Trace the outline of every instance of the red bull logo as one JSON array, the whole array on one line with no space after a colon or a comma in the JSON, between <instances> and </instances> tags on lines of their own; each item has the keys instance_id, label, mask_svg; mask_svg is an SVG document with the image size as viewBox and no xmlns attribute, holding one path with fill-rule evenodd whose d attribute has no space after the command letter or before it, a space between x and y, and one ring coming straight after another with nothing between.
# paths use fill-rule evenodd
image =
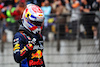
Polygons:
<instances>
[{"instance_id":1,"label":"red bull logo","mask_svg":"<svg viewBox=\"0 0 100 67\"><path fill-rule=\"evenodd\" d=\"M36 58L41 58L42 57L42 53L41 50L39 50L35 53L30 54L32 55L31 59Z\"/></svg>"},{"instance_id":2,"label":"red bull logo","mask_svg":"<svg viewBox=\"0 0 100 67\"><path fill-rule=\"evenodd\" d=\"M42 65L43 63L42 59L38 59L37 61L29 60L29 66L38 65Z\"/></svg>"},{"instance_id":3,"label":"red bull logo","mask_svg":"<svg viewBox=\"0 0 100 67\"><path fill-rule=\"evenodd\" d=\"M20 49L20 46L19 48L20 44L16 44L13 49L14 52L15 50Z\"/></svg>"}]
</instances>

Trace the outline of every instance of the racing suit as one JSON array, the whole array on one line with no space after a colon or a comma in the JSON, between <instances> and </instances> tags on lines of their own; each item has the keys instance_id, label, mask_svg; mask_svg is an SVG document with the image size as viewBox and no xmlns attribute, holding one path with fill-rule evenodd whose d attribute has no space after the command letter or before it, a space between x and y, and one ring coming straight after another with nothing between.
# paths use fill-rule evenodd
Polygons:
<instances>
[{"instance_id":1,"label":"racing suit","mask_svg":"<svg viewBox=\"0 0 100 67\"><path fill-rule=\"evenodd\" d=\"M43 44L43 39L41 34L40 33L34 34L32 33L22 26L22 28L18 30L20 31L18 32L14 35L13 44L13 50L14 58L17 63L19 63L24 64L22 63L26 64L25 67L29 67L27 66L32 67L45 67L44 61L43 58L43 47L44 49ZM27 63L26 61L27 59ZM21 32L22 31L24 32Z\"/></svg>"}]
</instances>

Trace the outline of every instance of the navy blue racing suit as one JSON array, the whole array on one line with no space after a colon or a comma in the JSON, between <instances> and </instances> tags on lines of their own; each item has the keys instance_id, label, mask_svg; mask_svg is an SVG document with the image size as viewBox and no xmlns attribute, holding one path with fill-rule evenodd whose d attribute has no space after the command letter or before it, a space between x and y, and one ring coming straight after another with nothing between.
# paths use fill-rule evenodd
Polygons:
<instances>
[{"instance_id":1,"label":"navy blue racing suit","mask_svg":"<svg viewBox=\"0 0 100 67\"><path fill-rule=\"evenodd\" d=\"M44 61L43 58L43 48L44 50L43 43L43 39L41 34L40 33L34 34L30 32L26 29L23 27L25 29L21 30L14 35L13 42L13 52L14 58L17 63L21 63L21 67L45 67ZM28 50L27 47L28 43L29 44L31 44L31 45L29 46L33 46L33 49L32 50ZM37 42L36 44L32 44L30 43L32 43L32 39L34 38L38 41Z\"/></svg>"}]
</instances>

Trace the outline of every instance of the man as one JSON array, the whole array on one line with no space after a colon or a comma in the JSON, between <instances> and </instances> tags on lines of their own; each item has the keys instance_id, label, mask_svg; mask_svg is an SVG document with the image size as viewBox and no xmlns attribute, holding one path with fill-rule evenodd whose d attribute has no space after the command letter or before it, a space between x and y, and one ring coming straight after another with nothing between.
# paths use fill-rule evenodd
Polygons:
<instances>
[{"instance_id":1,"label":"man","mask_svg":"<svg viewBox=\"0 0 100 67\"><path fill-rule=\"evenodd\" d=\"M47 29L51 27L48 25L48 20L50 17L46 15L50 15L51 11L51 7L49 1L47 0L44 1L44 6L41 7L41 8L43 11L45 16L44 25L44 30L46 30L46 32L42 34L47 38L44 40L48 40L48 33L51 31ZM43 30L43 32L44 32L44 31Z\"/></svg>"},{"instance_id":2,"label":"man","mask_svg":"<svg viewBox=\"0 0 100 67\"><path fill-rule=\"evenodd\" d=\"M70 4L69 0L65 0L66 4L66 8L71 11L71 17L70 21L72 26L72 38L73 40L76 39L77 29L77 25L78 21L80 18L80 4L78 0L72 0L72 2L74 3Z\"/></svg>"},{"instance_id":3,"label":"man","mask_svg":"<svg viewBox=\"0 0 100 67\"><path fill-rule=\"evenodd\" d=\"M93 26L92 24L93 35L93 39L95 39L96 41L97 37L97 33L98 33L97 29L98 25L98 20L97 22L98 18L96 16L96 12L98 12L100 7L99 4L99 2L97 1L100 1L100 0L95 0L91 3L91 11L93 11L94 12L91 17L92 17L93 21L92 20ZM99 15L99 14L98 13L98 15Z\"/></svg>"},{"instance_id":4,"label":"man","mask_svg":"<svg viewBox=\"0 0 100 67\"><path fill-rule=\"evenodd\" d=\"M89 13L91 9L91 5L89 4L88 0L81 0L82 4L81 3L80 9L83 14L82 15L81 22L84 26L86 31L86 37L89 38L93 38L93 34L92 27L94 18L93 20L93 14Z\"/></svg>"},{"instance_id":5,"label":"man","mask_svg":"<svg viewBox=\"0 0 100 67\"><path fill-rule=\"evenodd\" d=\"M38 6L33 4L30 4L26 6L28 7L24 10L22 19L22 23L19 29L19 32L16 33L13 40L13 48L14 58L17 63L23 63L27 64L24 66L29 67L45 67L44 61L43 58L43 47L44 49L43 44L43 40L42 36L40 32L41 32L43 26L44 16L42 9ZM22 67L22 64L21 65Z\"/></svg>"}]
</instances>

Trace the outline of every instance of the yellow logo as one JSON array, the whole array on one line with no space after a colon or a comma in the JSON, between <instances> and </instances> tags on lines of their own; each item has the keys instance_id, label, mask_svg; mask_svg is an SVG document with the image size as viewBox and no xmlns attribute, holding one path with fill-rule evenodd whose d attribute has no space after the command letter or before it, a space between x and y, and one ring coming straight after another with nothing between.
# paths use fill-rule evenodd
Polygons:
<instances>
[{"instance_id":1,"label":"yellow logo","mask_svg":"<svg viewBox=\"0 0 100 67\"><path fill-rule=\"evenodd\" d=\"M21 50L20 51L21 55L26 49L25 45L24 48Z\"/></svg>"},{"instance_id":2,"label":"yellow logo","mask_svg":"<svg viewBox=\"0 0 100 67\"><path fill-rule=\"evenodd\" d=\"M39 50L35 53L30 54L32 55L31 59L36 58L41 58L42 56L42 52L43 51Z\"/></svg>"},{"instance_id":3,"label":"yellow logo","mask_svg":"<svg viewBox=\"0 0 100 67\"><path fill-rule=\"evenodd\" d=\"M41 14L39 14L39 16L44 16Z\"/></svg>"},{"instance_id":4,"label":"yellow logo","mask_svg":"<svg viewBox=\"0 0 100 67\"><path fill-rule=\"evenodd\" d=\"M20 44L16 44L13 49L14 52L16 49L20 49L19 45L20 47Z\"/></svg>"}]
</instances>

